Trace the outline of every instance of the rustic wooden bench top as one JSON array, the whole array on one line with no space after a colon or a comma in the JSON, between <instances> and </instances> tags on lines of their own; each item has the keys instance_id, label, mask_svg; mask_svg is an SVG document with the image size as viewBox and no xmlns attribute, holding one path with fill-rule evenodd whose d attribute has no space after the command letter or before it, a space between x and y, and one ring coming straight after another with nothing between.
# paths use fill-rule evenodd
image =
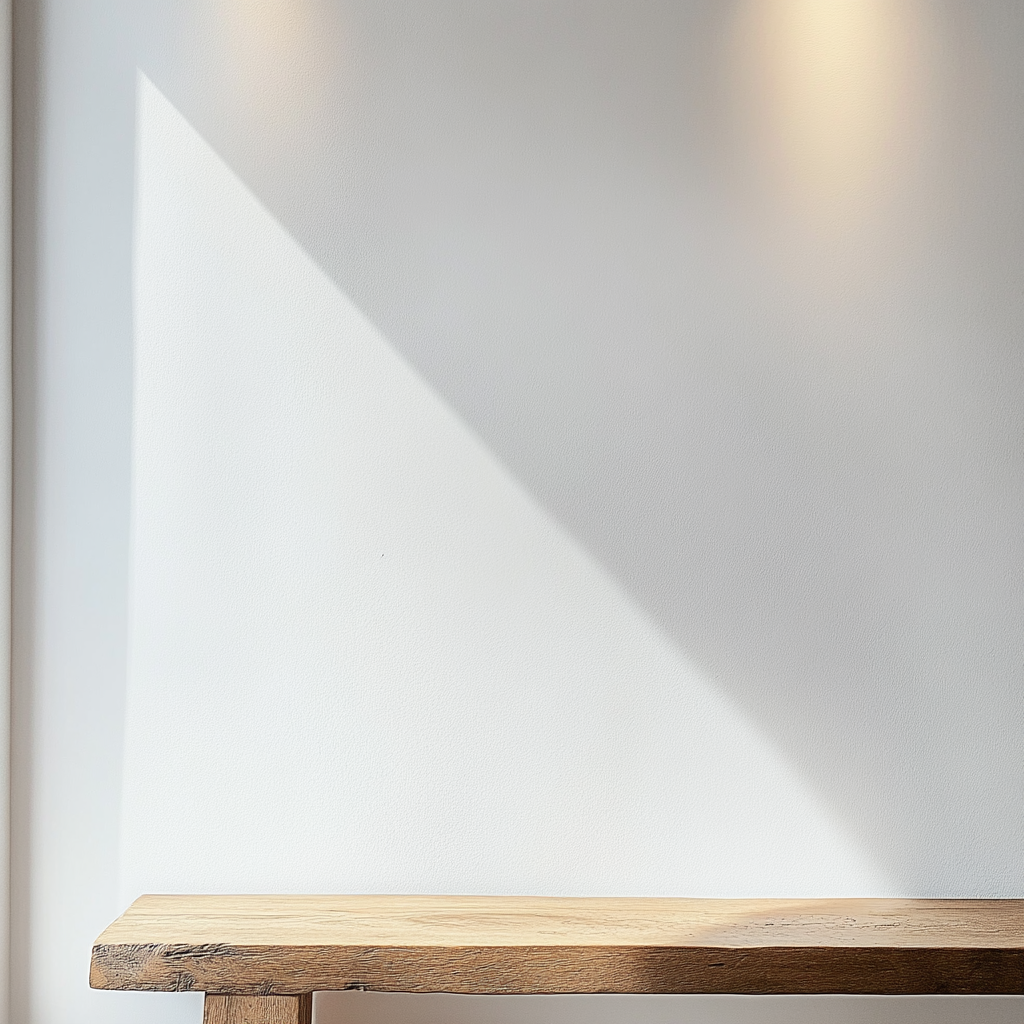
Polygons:
<instances>
[{"instance_id":1,"label":"rustic wooden bench top","mask_svg":"<svg viewBox=\"0 0 1024 1024\"><path fill-rule=\"evenodd\" d=\"M144 896L95 940L90 983L97 988L269 995L358 988L378 991L484 993L1024 993L1024 900L737 900L403 896Z\"/></svg>"}]
</instances>

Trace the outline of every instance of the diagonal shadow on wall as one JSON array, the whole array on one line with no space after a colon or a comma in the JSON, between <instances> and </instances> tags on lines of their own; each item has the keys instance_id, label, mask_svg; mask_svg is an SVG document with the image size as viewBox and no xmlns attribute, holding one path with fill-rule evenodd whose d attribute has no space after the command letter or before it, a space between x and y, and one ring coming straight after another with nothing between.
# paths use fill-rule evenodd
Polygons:
<instances>
[{"instance_id":1,"label":"diagonal shadow on wall","mask_svg":"<svg viewBox=\"0 0 1024 1024\"><path fill-rule=\"evenodd\" d=\"M144 891L398 891L759 895L864 894L892 888L781 755L521 487L314 263L149 81L140 77L136 223L131 608L120 867L124 902Z\"/></svg>"},{"instance_id":2,"label":"diagonal shadow on wall","mask_svg":"<svg viewBox=\"0 0 1024 1024\"><path fill-rule=\"evenodd\" d=\"M1022 637L1024 505L1020 291L1007 268L1020 265L1020 135L1014 67L1024 46L1024 21L1009 5L944 5L947 23L921 21L911 35L935 34L961 58L926 69L906 89L932 93L935 125L892 185L882 225L850 246L745 230L747 192L732 179L721 76L733 4L532 5L425 3L398 16L384 4L264 4L252 22L226 16L217 32L184 30L198 14L175 12L182 47L221 47L232 73L186 82L168 61L143 62L148 72L250 185L292 235L548 511L778 744L908 893L1018 896L1024 871Z\"/></svg>"}]
</instances>

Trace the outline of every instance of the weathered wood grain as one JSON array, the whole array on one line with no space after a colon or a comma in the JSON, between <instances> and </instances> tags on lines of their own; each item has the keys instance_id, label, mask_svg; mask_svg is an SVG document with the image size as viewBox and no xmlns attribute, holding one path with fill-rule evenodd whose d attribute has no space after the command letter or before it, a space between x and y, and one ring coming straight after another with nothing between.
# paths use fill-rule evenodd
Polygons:
<instances>
[{"instance_id":1,"label":"weathered wood grain","mask_svg":"<svg viewBox=\"0 0 1024 1024\"><path fill-rule=\"evenodd\" d=\"M981 993L1024 994L1024 901L575 899L498 897L151 896L141 898L99 937L93 951L91 982L97 988L199 991L261 995L359 988L379 991L497 993Z\"/></svg>"},{"instance_id":2,"label":"weathered wood grain","mask_svg":"<svg viewBox=\"0 0 1024 1024\"><path fill-rule=\"evenodd\" d=\"M312 994L299 996L206 995L204 1002L203 1024L312 1024Z\"/></svg>"}]
</instances>

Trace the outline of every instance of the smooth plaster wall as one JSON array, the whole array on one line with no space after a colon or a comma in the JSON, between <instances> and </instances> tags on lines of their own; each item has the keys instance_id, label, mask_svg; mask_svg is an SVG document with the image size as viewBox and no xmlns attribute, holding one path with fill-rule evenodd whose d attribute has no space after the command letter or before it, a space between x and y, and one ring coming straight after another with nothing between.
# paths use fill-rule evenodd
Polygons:
<instances>
[{"instance_id":1,"label":"smooth plaster wall","mask_svg":"<svg viewBox=\"0 0 1024 1024\"><path fill-rule=\"evenodd\" d=\"M153 890L335 891L837 895L890 894L895 883L875 868L775 749L531 497L275 221L151 83L140 80L135 260L135 338L130 621L121 854L122 898Z\"/></svg>"},{"instance_id":2,"label":"smooth plaster wall","mask_svg":"<svg viewBox=\"0 0 1024 1024\"><path fill-rule=\"evenodd\" d=\"M167 3L21 3L17 12L17 322L15 1019L43 1021L195 1017L195 1000L87 993L83 975L89 941L139 886L673 891L902 891L920 895L1022 893L1021 493L1021 11L1014 3L494 4ZM319 1003L322 1016L618 1014L647 1019L842 1019L1013 1019L1020 1002L621 1002L492 1006L340 997ZM302 817L258 823L247 811L259 794L230 773L254 764L280 804L292 779ZM153 815L166 765L204 774L213 759L223 780ZM135 487L132 483L132 237L137 321ZM215 716L156 725L188 693ZM366 820L376 798L385 812L368 846L343 825ZM212 819L235 813L207 860L195 856ZM383 641L412 636L387 670L375 657ZM137 104L137 68L154 84L150 114ZM371 576L368 551L383 537L387 576ZM363 716L347 723L337 711L353 696ZM121 758L129 645L128 744ZM304 744L295 724L309 718L316 742ZM363 789L338 785L359 766ZM734 861L711 855L731 836ZM267 745L284 720L284 752Z\"/></svg>"}]
</instances>

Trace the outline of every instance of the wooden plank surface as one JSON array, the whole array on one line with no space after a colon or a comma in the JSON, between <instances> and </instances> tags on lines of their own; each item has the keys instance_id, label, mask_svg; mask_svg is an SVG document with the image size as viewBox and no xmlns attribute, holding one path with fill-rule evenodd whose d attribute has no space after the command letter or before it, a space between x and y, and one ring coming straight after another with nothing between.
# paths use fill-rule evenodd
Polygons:
<instances>
[{"instance_id":1,"label":"wooden plank surface","mask_svg":"<svg viewBox=\"0 0 1024 1024\"><path fill-rule=\"evenodd\" d=\"M252 994L290 994L355 988L381 991L486 993L695 992L776 993L1024 993L1024 900L731 900L406 896L143 896L98 938L93 950L91 984L100 988Z\"/></svg>"}]
</instances>

